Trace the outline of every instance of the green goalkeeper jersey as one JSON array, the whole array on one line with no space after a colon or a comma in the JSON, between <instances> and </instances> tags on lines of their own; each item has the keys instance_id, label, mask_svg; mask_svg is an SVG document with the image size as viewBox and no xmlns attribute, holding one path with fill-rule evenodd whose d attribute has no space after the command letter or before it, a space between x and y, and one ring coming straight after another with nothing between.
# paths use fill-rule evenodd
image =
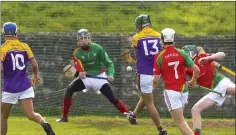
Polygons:
<instances>
[{"instance_id":1,"label":"green goalkeeper jersey","mask_svg":"<svg viewBox=\"0 0 236 135\"><path fill-rule=\"evenodd\" d=\"M76 49L73 54L74 58L75 68L80 72L85 72L90 75L98 75L104 72L104 67L106 67L108 76L114 76L114 65L113 63L103 48L103 47L98 44L90 42L90 48L85 50L86 49L78 48Z\"/></svg>"}]
</instances>

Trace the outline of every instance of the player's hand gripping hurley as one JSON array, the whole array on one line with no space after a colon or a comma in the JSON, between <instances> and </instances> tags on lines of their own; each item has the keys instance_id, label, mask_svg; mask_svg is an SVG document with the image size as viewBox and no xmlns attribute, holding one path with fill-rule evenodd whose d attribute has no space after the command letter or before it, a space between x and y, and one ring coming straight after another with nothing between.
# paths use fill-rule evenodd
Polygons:
<instances>
[{"instance_id":1,"label":"player's hand gripping hurley","mask_svg":"<svg viewBox=\"0 0 236 135\"><path fill-rule=\"evenodd\" d=\"M31 83L34 90L36 90L36 88L40 79L39 78L38 76L33 76L31 80Z\"/></svg>"},{"instance_id":2,"label":"player's hand gripping hurley","mask_svg":"<svg viewBox=\"0 0 236 135\"><path fill-rule=\"evenodd\" d=\"M234 72L227 68L218 63L219 62L214 61L213 64L215 66L224 71L233 76L236 76L235 72ZM205 54L206 53L204 49L202 48L204 47L199 46L197 47L200 54Z\"/></svg>"}]
</instances>

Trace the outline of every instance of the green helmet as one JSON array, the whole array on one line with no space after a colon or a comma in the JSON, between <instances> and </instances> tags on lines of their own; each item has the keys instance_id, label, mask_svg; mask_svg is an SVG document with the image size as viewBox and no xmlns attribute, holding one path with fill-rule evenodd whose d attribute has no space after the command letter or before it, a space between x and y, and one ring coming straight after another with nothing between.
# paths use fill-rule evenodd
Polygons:
<instances>
[{"instance_id":1,"label":"green helmet","mask_svg":"<svg viewBox=\"0 0 236 135\"><path fill-rule=\"evenodd\" d=\"M193 45L185 45L182 49L193 59L197 56L199 51L198 52L197 46Z\"/></svg>"},{"instance_id":2,"label":"green helmet","mask_svg":"<svg viewBox=\"0 0 236 135\"><path fill-rule=\"evenodd\" d=\"M141 31L144 26L150 25L151 27L151 20L149 15L141 14L143 15L138 16L135 21L136 27L136 29L138 32Z\"/></svg>"}]
</instances>

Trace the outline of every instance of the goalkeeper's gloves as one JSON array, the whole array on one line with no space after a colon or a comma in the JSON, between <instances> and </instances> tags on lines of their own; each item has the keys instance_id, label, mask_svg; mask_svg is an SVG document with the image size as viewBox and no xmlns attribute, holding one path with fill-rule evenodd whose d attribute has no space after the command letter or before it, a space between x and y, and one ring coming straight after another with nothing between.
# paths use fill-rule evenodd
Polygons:
<instances>
[{"instance_id":1,"label":"goalkeeper's gloves","mask_svg":"<svg viewBox=\"0 0 236 135\"><path fill-rule=\"evenodd\" d=\"M107 80L111 82L114 81L114 77L112 76L107 76Z\"/></svg>"}]
</instances>

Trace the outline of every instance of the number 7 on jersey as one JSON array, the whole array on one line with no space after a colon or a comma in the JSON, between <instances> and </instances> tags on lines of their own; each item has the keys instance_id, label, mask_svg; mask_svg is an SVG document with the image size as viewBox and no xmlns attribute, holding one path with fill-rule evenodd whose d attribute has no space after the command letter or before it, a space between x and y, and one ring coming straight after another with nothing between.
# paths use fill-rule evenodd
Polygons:
<instances>
[{"instance_id":1,"label":"number 7 on jersey","mask_svg":"<svg viewBox=\"0 0 236 135\"><path fill-rule=\"evenodd\" d=\"M174 65L175 79L178 79L179 78L177 70L178 64L179 66L179 61L173 61L175 62L170 62L169 61L168 66L173 66Z\"/></svg>"}]
</instances>

